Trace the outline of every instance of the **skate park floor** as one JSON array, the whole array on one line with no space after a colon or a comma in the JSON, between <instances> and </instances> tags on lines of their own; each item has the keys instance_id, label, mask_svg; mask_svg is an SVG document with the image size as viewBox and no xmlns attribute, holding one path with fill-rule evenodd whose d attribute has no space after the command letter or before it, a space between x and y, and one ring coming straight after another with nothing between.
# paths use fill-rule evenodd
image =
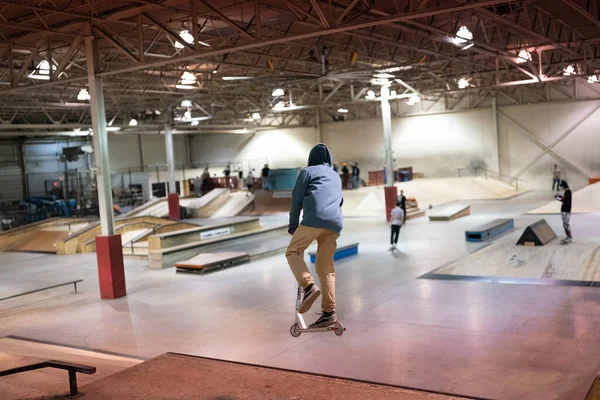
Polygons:
<instances>
[{"instance_id":1,"label":"skate park floor","mask_svg":"<svg viewBox=\"0 0 600 400\"><path fill-rule=\"evenodd\" d=\"M149 270L145 260L125 260L128 297L104 302L99 296L95 253L61 256L12 252L0 253L0 293L14 292L18 282L41 286L66 275L84 279L77 296L67 287L0 302L0 337L11 335L47 342L146 358L174 352L255 364L490 399L583 399L600 368L600 289L594 287L537 285L418 279L425 274L484 248L487 244L465 242L465 230L497 218L514 218L519 227L540 218L524 214L551 201L552 193L529 193L503 201L469 201L472 215L452 221L429 222L427 218L412 219L402 228L397 253L389 252L389 225L381 218L346 218L343 242L360 242L359 254L336 262L337 294L337 313L348 329L341 338L330 333L304 334L298 338L290 337L289 328L293 322L296 286L284 256L279 254L206 275L176 274L175 269ZM575 239L600 235L600 214L572 215L571 223ZM561 236L559 215L544 216ZM311 323L319 310L318 300L305 318ZM38 265L43 265L46 273L38 273Z\"/></svg>"}]
</instances>

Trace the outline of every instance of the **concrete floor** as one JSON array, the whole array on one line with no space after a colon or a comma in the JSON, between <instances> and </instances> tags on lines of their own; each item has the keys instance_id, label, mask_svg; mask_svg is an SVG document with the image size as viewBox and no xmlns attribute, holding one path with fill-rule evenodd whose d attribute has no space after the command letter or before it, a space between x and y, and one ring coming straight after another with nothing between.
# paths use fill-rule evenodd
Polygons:
<instances>
[{"instance_id":1,"label":"concrete floor","mask_svg":"<svg viewBox=\"0 0 600 400\"><path fill-rule=\"evenodd\" d=\"M101 302L98 294L95 255L51 256L20 253L0 253L0 296L53 281L81 277L85 279L80 295L71 295L68 287L0 303L0 337L10 335L149 358L170 351L260 364L493 399L580 399L598 371L600 360L600 291L596 288L483 283L479 282L425 280L417 277L479 249L484 245L464 242L464 230L495 218L514 217L519 225L540 218L521 214L547 202L550 194L530 193L505 201L470 201L472 215L452 222L430 222L425 218L409 221L400 234L399 253L388 252L389 227L384 220L348 217L340 243L360 241L360 255L337 262L337 311L348 329L341 338L328 334L305 335L292 339L288 331L294 317L295 283L282 254L206 275L175 274L175 270L149 271L144 261L126 260L127 298ZM574 236L599 235L600 214L573 215L572 220ZM562 234L559 216L546 217L556 232ZM310 311L306 319L318 318Z\"/></svg>"}]
</instances>

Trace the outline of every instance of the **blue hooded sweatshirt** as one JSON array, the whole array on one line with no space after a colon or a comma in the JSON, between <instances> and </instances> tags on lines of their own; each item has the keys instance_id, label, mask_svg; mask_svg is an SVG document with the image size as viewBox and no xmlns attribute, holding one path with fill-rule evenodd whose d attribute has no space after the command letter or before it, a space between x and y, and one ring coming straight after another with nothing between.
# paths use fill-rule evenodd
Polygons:
<instances>
[{"instance_id":1,"label":"blue hooded sweatshirt","mask_svg":"<svg viewBox=\"0 0 600 400\"><path fill-rule=\"evenodd\" d=\"M308 227L329 229L340 235L343 225L343 217L341 209L343 201L340 176L333 170L332 156L328 148L323 144L318 144L311 150L308 160L308 166L300 171L293 191L289 227L294 230L298 227L301 209L304 211L301 224Z\"/></svg>"}]
</instances>

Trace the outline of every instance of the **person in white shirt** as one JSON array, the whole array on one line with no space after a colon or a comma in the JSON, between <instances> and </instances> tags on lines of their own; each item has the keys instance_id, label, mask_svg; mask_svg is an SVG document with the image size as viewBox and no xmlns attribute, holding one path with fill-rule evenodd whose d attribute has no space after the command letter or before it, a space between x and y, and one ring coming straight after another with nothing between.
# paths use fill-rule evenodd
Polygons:
<instances>
[{"instance_id":1,"label":"person in white shirt","mask_svg":"<svg viewBox=\"0 0 600 400\"><path fill-rule=\"evenodd\" d=\"M391 212L391 245L390 250L396 250L396 246L397 244L401 226L402 226L404 218L404 210L400 207L402 203L397 202L395 208Z\"/></svg>"}]
</instances>

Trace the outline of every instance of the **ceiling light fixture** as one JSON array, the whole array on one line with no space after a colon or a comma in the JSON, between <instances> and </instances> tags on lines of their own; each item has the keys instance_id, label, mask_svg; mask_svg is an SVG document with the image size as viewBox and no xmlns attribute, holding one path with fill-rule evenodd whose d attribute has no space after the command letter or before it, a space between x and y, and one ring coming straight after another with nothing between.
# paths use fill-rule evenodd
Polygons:
<instances>
[{"instance_id":1,"label":"ceiling light fixture","mask_svg":"<svg viewBox=\"0 0 600 400\"><path fill-rule=\"evenodd\" d=\"M187 30L183 30L179 32L179 36L188 44L193 44L194 42L194 38L192 34ZM184 45L178 41L175 41L175 45L174 43L175 48L182 49L184 48Z\"/></svg>"},{"instance_id":2,"label":"ceiling light fixture","mask_svg":"<svg viewBox=\"0 0 600 400\"><path fill-rule=\"evenodd\" d=\"M197 126L199 125L199 121L197 120L192 120L190 124L192 125L190 126Z\"/></svg>"},{"instance_id":3,"label":"ceiling light fixture","mask_svg":"<svg viewBox=\"0 0 600 400\"><path fill-rule=\"evenodd\" d=\"M251 116L253 120L257 121L261 119L261 117L260 113L256 112L251 115Z\"/></svg>"},{"instance_id":4,"label":"ceiling light fixture","mask_svg":"<svg viewBox=\"0 0 600 400\"><path fill-rule=\"evenodd\" d=\"M598 83L599 81L598 76L596 75L590 75L588 78L588 83Z\"/></svg>"},{"instance_id":5,"label":"ceiling light fixture","mask_svg":"<svg viewBox=\"0 0 600 400\"><path fill-rule=\"evenodd\" d=\"M136 126L138 125L138 121L134 118L132 118L129 122L129 126Z\"/></svg>"},{"instance_id":6,"label":"ceiling light fixture","mask_svg":"<svg viewBox=\"0 0 600 400\"><path fill-rule=\"evenodd\" d=\"M532 57L530 53L527 50L523 49L518 53L518 56L516 60L517 63L523 63L532 61Z\"/></svg>"},{"instance_id":7,"label":"ceiling light fixture","mask_svg":"<svg viewBox=\"0 0 600 400\"><path fill-rule=\"evenodd\" d=\"M574 75L575 73L575 69L573 65L568 65L567 67L563 69L563 75L566 76Z\"/></svg>"},{"instance_id":8,"label":"ceiling light fixture","mask_svg":"<svg viewBox=\"0 0 600 400\"><path fill-rule=\"evenodd\" d=\"M283 89L281 88L275 88L277 89L273 89L272 93L272 97L277 97L284 96L285 93Z\"/></svg>"},{"instance_id":9,"label":"ceiling light fixture","mask_svg":"<svg viewBox=\"0 0 600 400\"><path fill-rule=\"evenodd\" d=\"M181 107L191 107L192 105L192 101L190 100L182 100L181 103Z\"/></svg>"},{"instance_id":10,"label":"ceiling light fixture","mask_svg":"<svg viewBox=\"0 0 600 400\"><path fill-rule=\"evenodd\" d=\"M282 101L280 101L274 105L273 109L277 111L280 111L285 109L285 103Z\"/></svg>"},{"instance_id":11,"label":"ceiling light fixture","mask_svg":"<svg viewBox=\"0 0 600 400\"><path fill-rule=\"evenodd\" d=\"M32 79L43 80L50 80L50 65L48 61L46 60L42 60L37 66L34 71L29 74L28 77ZM56 68L53 64L52 68L52 72L56 70Z\"/></svg>"},{"instance_id":12,"label":"ceiling light fixture","mask_svg":"<svg viewBox=\"0 0 600 400\"><path fill-rule=\"evenodd\" d=\"M470 84L468 80L464 78L462 78L458 81L458 85L459 89L464 89L470 86Z\"/></svg>"},{"instance_id":13,"label":"ceiling light fixture","mask_svg":"<svg viewBox=\"0 0 600 400\"><path fill-rule=\"evenodd\" d=\"M473 40L473 35L471 31L465 26L461 26L458 31L457 30L456 36L453 40L453 44L460 45L472 40Z\"/></svg>"},{"instance_id":14,"label":"ceiling light fixture","mask_svg":"<svg viewBox=\"0 0 600 400\"><path fill-rule=\"evenodd\" d=\"M182 75L181 76L180 81L176 86L176 88L183 89L196 89L199 87L195 84L197 84L197 80L196 76L192 73L188 71L184 71Z\"/></svg>"},{"instance_id":15,"label":"ceiling light fixture","mask_svg":"<svg viewBox=\"0 0 600 400\"><path fill-rule=\"evenodd\" d=\"M374 100L376 99L376 95L374 91L372 90L368 90L366 95L365 98L367 100Z\"/></svg>"},{"instance_id":16,"label":"ceiling light fixture","mask_svg":"<svg viewBox=\"0 0 600 400\"><path fill-rule=\"evenodd\" d=\"M336 111L338 111L338 113L347 113L349 112L348 109L344 108L340 108Z\"/></svg>"},{"instance_id":17,"label":"ceiling light fixture","mask_svg":"<svg viewBox=\"0 0 600 400\"><path fill-rule=\"evenodd\" d=\"M408 105L415 105L415 104L420 102L420 97L417 95L411 95L409 98L409 100L407 102Z\"/></svg>"},{"instance_id":18,"label":"ceiling light fixture","mask_svg":"<svg viewBox=\"0 0 600 400\"><path fill-rule=\"evenodd\" d=\"M77 96L77 100L82 101L88 101L92 98L87 90L88 89L82 88L78 94Z\"/></svg>"}]
</instances>

